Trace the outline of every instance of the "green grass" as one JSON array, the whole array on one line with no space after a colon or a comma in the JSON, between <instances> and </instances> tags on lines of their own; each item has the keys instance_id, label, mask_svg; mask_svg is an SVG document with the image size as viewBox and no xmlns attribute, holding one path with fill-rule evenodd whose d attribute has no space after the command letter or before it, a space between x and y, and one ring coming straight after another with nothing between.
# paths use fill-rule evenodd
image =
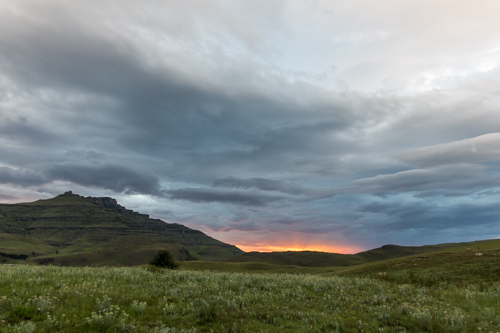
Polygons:
<instances>
[{"instance_id":1,"label":"green grass","mask_svg":"<svg viewBox=\"0 0 500 333\"><path fill-rule=\"evenodd\" d=\"M180 269L194 271L209 271L228 272L251 273L277 273L300 274L315 274L329 271L332 268L314 267L305 267L289 265L276 265L258 262L221 262L199 261L185 261L180 263Z\"/></svg>"},{"instance_id":2,"label":"green grass","mask_svg":"<svg viewBox=\"0 0 500 333\"><path fill-rule=\"evenodd\" d=\"M247 332L458 332L500 332L500 239L478 242L439 246L437 251L346 267L309 267L252 262L218 262L202 261L182 262L179 271L149 272L146 267L112 268L67 267L19 265L15 266L0 265L0 332ZM479 247L483 255L476 256Z\"/></svg>"},{"instance_id":3,"label":"green grass","mask_svg":"<svg viewBox=\"0 0 500 333\"><path fill-rule=\"evenodd\" d=\"M430 287L387 281L378 278L327 276L307 274L260 273L256 274L183 270L154 273L142 268L108 268L37 266L0 266L0 332L241 332L444 332L500 332L500 282L492 282L482 285L475 283L457 285L446 282ZM249 268L264 270L268 263Z\"/></svg>"},{"instance_id":4,"label":"green grass","mask_svg":"<svg viewBox=\"0 0 500 333\"><path fill-rule=\"evenodd\" d=\"M425 286L434 286L443 283L452 283L456 285L472 283L494 283L500 280L500 240L487 240L461 244L461 245L419 255L410 256L343 268L332 268L326 275L375 277L398 283L407 283ZM483 255L475 256L479 252ZM470 248L471 252L466 251Z\"/></svg>"}]
</instances>

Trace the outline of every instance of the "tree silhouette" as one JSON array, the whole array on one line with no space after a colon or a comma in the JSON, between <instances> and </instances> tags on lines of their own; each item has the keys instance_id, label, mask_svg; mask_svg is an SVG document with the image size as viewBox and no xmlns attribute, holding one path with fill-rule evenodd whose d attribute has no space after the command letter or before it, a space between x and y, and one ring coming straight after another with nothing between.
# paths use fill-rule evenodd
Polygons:
<instances>
[{"instance_id":1,"label":"tree silhouette","mask_svg":"<svg viewBox=\"0 0 500 333\"><path fill-rule=\"evenodd\" d=\"M161 268L176 269L180 266L179 265L174 259L172 255L169 251L165 250L160 250L154 257L150 263L150 265Z\"/></svg>"}]
</instances>

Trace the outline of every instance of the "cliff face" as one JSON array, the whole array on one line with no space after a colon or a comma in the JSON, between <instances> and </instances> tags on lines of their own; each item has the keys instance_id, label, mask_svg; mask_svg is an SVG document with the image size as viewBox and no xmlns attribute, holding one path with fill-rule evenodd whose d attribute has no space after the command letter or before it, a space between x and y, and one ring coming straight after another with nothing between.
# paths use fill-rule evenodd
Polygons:
<instances>
[{"instance_id":1,"label":"cliff face","mask_svg":"<svg viewBox=\"0 0 500 333\"><path fill-rule=\"evenodd\" d=\"M134 265L147 263L160 248L170 250L178 260L226 260L244 253L234 246L220 242L199 231L191 229L179 224L169 224L157 219L152 219L147 215L132 211L118 204L115 199L107 197L83 197L71 192L67 192L54 198L34 202L8 205L0 203L0 252L16 254L36 254L29 259L46 263L74 265Z\"/></svg>"},{"instance_id":2,"label":"cliff face","mask_svg":"<svg viewBox=\"0 0 500 333\"><path fill-rule=\"evenodd\" d=\"M126 209L122 206L118 205L117 200L109 197L92 197L88 196L90 197L86 197L87 200L95 204L101 205L101 206L109 208L113 208ZM73 195L72 192L66 192L66 193L62 195Z\"/></svg>"},{"instance_id":3,"label":"cliff face","mask_svg":"<svg viewBox=\"0 0 500 333\"><path fill-rule=\"evenodd\" d=\"M115 199L108 197L89 197L91 196L84 198L87 200L106 209L110 209L118 213L127 214L149 218L149 215L145 214L141 214L132 210L129 210L122 206L117 203L116 199ZM63 195L68 195L67 192ZM72 195L73 195L71 191L70 193Z\"/></svg>"}]
</instances>

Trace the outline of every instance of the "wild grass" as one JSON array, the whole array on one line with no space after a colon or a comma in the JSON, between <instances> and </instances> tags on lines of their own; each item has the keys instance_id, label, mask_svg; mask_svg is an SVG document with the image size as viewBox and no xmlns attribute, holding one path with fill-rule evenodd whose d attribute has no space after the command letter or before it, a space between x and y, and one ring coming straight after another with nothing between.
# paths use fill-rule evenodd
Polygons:
<instances>
[{"instance_id":1,"label":"wild grass","mask_svg":"<svg viewBox=\"0 0 500 333\"><path fill-rule=\"evenodd\" d=\"M418 255L411 256L343 268L332 268L329 274L327 269L324 274L349 277L363 277L368 276L381 278L387 281L399 284L410 284L431 287L440 285L444 282L459 286L467 287L470 283L478 286L498 283L500 275L500 242L484 242L479 250L469 251L465 248L455 248ZM383 271L384 276L377 276ZM482 255L477 256L478 252Z\"/></svg>"},{"instance_id":2,"label":"wild grass","mask_svg":"<svg viewBox=\"0 0 500 333\"><path fill-rule=\"evenodd\" d=\"M401 284L379 278L348 277L274 273L236 273L205 271L165 271L155 274L143 268L106 268L5 265L0 265L0 331L5 332L399 332L500 332L500 282L491 282L482 286L474 283L458 286L446 281L429 287L412 284Z\"/></svg>"}]
</instances>

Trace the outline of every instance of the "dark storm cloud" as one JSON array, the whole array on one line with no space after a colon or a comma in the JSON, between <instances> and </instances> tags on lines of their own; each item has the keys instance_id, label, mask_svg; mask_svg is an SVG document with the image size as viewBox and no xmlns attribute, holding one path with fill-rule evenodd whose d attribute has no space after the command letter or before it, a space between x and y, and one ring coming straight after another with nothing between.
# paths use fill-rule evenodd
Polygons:
<instances>
[{"instance_id":1,"label":"dark storm cloud","mask_svg":"<svg viewBox=\"0 0 500 333\"><path fill-rule=\"evenodd\" d=\"M171 199L178 200L186 200L197 203L224 203L237 204L247 206L264 206L279 201L289 199L284 196L264 194L262 193L254 193L243 191L231 190L212 188L183 188L181 189L169 190L165 192L169 194Z\"/></svg>"},{"instance_id":2,"label":"dark storm cloud","mask_svg":"<svg viewBox=\"0 0 500 333\"><path fill-rule=\"evenodd\" d=\"M107 157L106 154L90 150L71 150L66 153L66 156L88 161L92 163L99 163L105 161Z\"/></svg>"},{"instance_id":3,"label":"dark storm cloud","mask_svg":"<svg viewBox=\"0 0 500 333\"><path fill-rule=\"evenodd\" d=\"M0 167L0 183L3 184L9 183L24 186L33 186L45 184L49 180L44 175L38 172L31 170L14 169L7 167Z\"/></svg>"},{"instance_id":4,"label":"dark storm cloud","mask_svg":"<svg viewBox=\"0 0 500 333\"><path fill-rule=\"evenodd\" d=\"M5 139L9 139L23 144L30 145L51 145L57 141L57 137L43 129L38 128L32 124L21 123L17 122L8 121L4 121L3 124L0 121L0 136Z\"/></svg>"},{"instance_id":5,"label":"dark storm cloud","mask_svg":"<svg viewBox=\"0 0 500 333\"><path fill-rule=\"evenodd\" d=\"M56 165L50 168L47 173L52 180L62 180L71 182L85 186L93 186L112 190L116 192L123 192L131 194L147 194L155 196L162 196L163 193L159 184L159 179L155 176L139 172L125 167L110 165L89 166L83 165L62 164Z\"/></svg>"},{"instance_id":6,"label":"dark storm cloud","mask_svg":"<svg viewBox=\"0 0 500 333\"><path fill-rule=\"evenodd\" d=\"M214 181L213 186L218 187L223 187L245 189L256 189L266 191L276 191L290 194L294 195L309 194L314 191L303 187L298 186L282 181L263 178L258 178L242 179L231 177L226 178L218 179Z\"/></svg>"},{"instance_id":7,"label":"dark storm cloud","mask_svg":"<svg viewBox=\"0 0 500 333\"><path fill-rule=\"evenodd\" d=\"M109 39L106 35L90 30L86 27L72 24L69 20L53 17L54 21L48 20L27 19L22 22L7 15L0 24L4 31L10 31L10 33L0 33L0 47L3 51L0 55L2 62L2 70L25 89L35 92L49 88L65 91L76 90L86 92L94 92L100 94L115 95L117 91L133 92L134 83L129 79L135 77L135 82L140 82L144 72L140 67L134 48L122 41Z\"/></svg>"},{"instance_id":8,"label":"dark storm cloud","mask_svg":"<svg viewBox=\"0 0 500 333\"><path fill-rule=\"evenodd\" d=\"M187 188L175 189L166 191L170 196L171 199L180 200L186 200L197 203L206 202L214 203L218 202L222 203L249 206L266 206L273 203L279 202L283 205L288 205L294 202L315 200L315 198L330 194L331 190L310 189L282 181L263 178L255 178L243 179L231 177L214 180L212 188ZM277 195L275 192L283 193Z\"/></svg>"},{"instance_id":9,"label":"dark storm cloud","mask_svg":"<svg viewBox=\"0 0 500 333\"><path fill-rule=\"evenodd\" d=\"M490 203L498 197L500 148L498 107L499 75L497 50L499 20L483 5L473 4L484 15L473 24L461 24L471 15L461 7L449 15L461 23L443 22L434 1L411 1L402 6L387 6L356 0L345 5L313 1L244 3L224 0L154 2L112 1L0 0L0 192L0 198L47 196L69 185L91 194L120 196L173 222L180 221L221 231L289 231L339 240L362 235L364 230L373 230L373 237L381 240L390 228L399 232L436 226L444 230L476 223L490 224L497 216ZM400 18L412 14L415 19L403 23ZM379 204L367 204L378 195Z\"/></svg>"},{"instance_id":10,"label":"dark storm cloud","mask_svg":"<svg viewBox=\"0 0 500 333\"><path fill-rule=\"evenodd\" d=\"M375 202L360 207L360 211L364 213L381 214L385 216L385 222L370 223L366 223L366 228L374 230L378 232L411 229L424 229L438 231L456 228L461 228L473 225L480 221L477 225L485 226L495 224L500 220L500 213L494 203L486 204L461 203L460 205L453 204L445 208L434 203L397 202L385 203ZM371 219L368 215L367 219Z\"/></svg>"},{"instance_id":11,"label":"dark storm cloud","mask_svg":"<svg viewBox=\"0 0 500 333\"><path fill-rule=\"evenodd\" d=\"M14 169L7 167L0 167L0 184L11 184L23 187L39 186L49 184L54 181L66 181L85 186L92 186L111 190L117 192L124 192L130 194L147 194L155 196L164 196L164 193L159 184L159 179L154 176L138 172L132 169L113 165L84 165L66 163L62 164L51 165L48 169L42 172L26 169Z\"/></svg>"},{"instance_id":12,"label":"dark storm cloud","mask_svg":"<svg viewBox=\"0 0 500 333\"><path fill-rule=\"evenodd\" d=\"M29 21L19 26L20 21L9 22L8 16L3 25L10 25L10 34L0 34L0 43L2 62L1 68L19 86L26 90L39 93L48 89L69 94L86 94L80 98L91 99L107 98L114 103L98 103L84 112L95 116L74 115L70 120L89 124L93 118L96 126L120 126L129 130L117 135L116 141L122 149L131 150L144 155L171 152L178 154L173 160L192 161L194 166L202 164L212 156L221 155L214 163L221 164L221 159L232 161L242 156L256 164L286 156L298 150L320 152L325 150L326 145L318 145L318 140L332 132L350 126L356 119L342 103L334 106L339 111L332 113L332 105L319 102L315 113L304 114L304 108L283 98L270 98L262 94L255 85L244 91L230 94L220 89L207 79L198 79L179 70L171 64L152 65L147 62L142 50L125 38L112 38L107 34L80 26L75 26L68 20L62 20L59 26L50 21ZM319 160L317 165L325 164Z\"/></svg>"},{"instance_id":13,"label":"dark storm cloud","mask_svg":"<svg viewBox=\"0 0 500 333\"><path fill-rule=\"evenodd\" d=\"M348 126L352 117L344 105L335 106L342 112L330 113L331 105L323 105L316 114L303 115L302 108L283 100L273 100L252 91L235 97L209 86L203 87L197 82L167 65L158 68L147 65L135 45L123 39L112 40L94 31L85 31L73 26L65 29L46 21L33 21L9 34L3 34L0 42L3 49L3 70L20 86L37 94L52 89L56 97L64 92L75 95L76 102L84 102L86 115L71 108L63 113L62 121L67 119L86 126L91 132L104 137L108 136L104 127L113 128L121 126L124 130L111 142L99 147L105 150L118 144L120 150L126 150L147 156L160 153L171 156L171 167L163 169L163 173L189 181L197 180L198 174L206 178L212 173L216 176L223 174L226 164L243 163L265 169L275 165L278 159L287 164L295 164L295 151L310 151L303 158L313 155L310 163L320 167L325 161L314 161L315 151L323 151L326 146L317 144L318 140L332 132ZM65 180L88 186L97 186L111 190L158 194L160 190L158 185L147 177L121 170L115 172L109 168L99 171L88 167L60 166L49 167L49 178ZM258 205L278 200L274 197L240 192L232 195L219 193L210 196L188 195L186 191L172 190L171 198L193 201L216 201ZM304 194L309 190L282 182L269 180L265 186L264 179L254 178L254 185L266 191L277 185L283 193ZM71 149L65 154L67 158L88 160L93 163L101 163L108 155L89 149ZM65 138L77 142L84 133L83 129L73 133L65 130L66 123L57 128ZM125 182L126 175L138 181ZM31 140L41 143L35 135ZM31 136L37 131L26 132ZM62 27L69 23L63 20Z\"/></svg>"}]
</instances>

